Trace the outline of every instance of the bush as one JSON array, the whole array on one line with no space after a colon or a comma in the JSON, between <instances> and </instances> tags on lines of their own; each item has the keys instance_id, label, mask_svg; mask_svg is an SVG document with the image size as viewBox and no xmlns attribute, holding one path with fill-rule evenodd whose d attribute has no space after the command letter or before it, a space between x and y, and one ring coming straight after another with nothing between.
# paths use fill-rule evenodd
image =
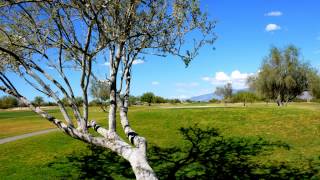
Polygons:
<instances>
[{"instance_id":1,"label":"bush","mask_svg":"<svg viewBox=\"0 0 320 180\"><path fill-rule=\"evenodd\" d=\"M0 109L5 109L10 108L17 107L19 103L17 99L11 96L3 96L5 97L1 97L0 100Z\"/></svg>"},{"instance_id":2,"label":"bush","mask_svg":"<svg viewBox=\"0 0 320 180\"><path fill-rule=\"evenodd\" d=\"M220 100L214 98L209 101L211 103L220 103Z\"/></svg>"}]
</instances>

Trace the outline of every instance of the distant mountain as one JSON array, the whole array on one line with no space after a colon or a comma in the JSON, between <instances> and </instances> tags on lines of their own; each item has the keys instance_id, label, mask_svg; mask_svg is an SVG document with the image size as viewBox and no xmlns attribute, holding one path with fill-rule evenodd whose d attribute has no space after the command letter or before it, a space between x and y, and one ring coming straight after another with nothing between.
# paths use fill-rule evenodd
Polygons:
<instances>
[{"instance_id":1,"label":"distant mountain","mask_svg":"<svg viewBox=\"0 0 320 180\"><path fill-rule=\"evenodd\" d=\"M220 98L213 93L209 93L211 94L206 94L202 95L189 98L190 100L195 101L207 102L214 98L217 99L222 99Z\"/></svg>"},{"instance_id":2,"label":"distant mountain","mask_svg":"<svg viewBox=\"0 0 320 180\"><path fill-rule=\"evenodd\" d=\"M223 99L222 98L218 96L213 93L208 93L210 94L206 94L197 96L195 96L188 99L194 101L207 102L214 98L219 100ZM236 93L240 91L249 91L249 89L236 89L232 91L234 92L232 93Z\"/></svg>"}]
</instances>

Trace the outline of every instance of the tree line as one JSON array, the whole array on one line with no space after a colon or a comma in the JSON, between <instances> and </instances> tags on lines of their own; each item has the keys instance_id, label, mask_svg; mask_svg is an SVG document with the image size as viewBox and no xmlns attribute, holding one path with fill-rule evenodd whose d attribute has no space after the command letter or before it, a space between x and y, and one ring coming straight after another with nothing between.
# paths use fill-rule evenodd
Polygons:
<instances>
[{"instance_id":1,"label":"tree line","mask_svg":"<svg viewBox=\"0 0 320 180\"><path fill-rule=\"evenodd\" d=\"M293 45L290 45L282 49L277 47L271 48L268 56L263 59L261 67L257 74L248 77L247 82L249 89L246 91L241 91L233 95L232 84L228 82L225 86L216 88L215 93L218 96L222 97L224 102L243 102L245 106L247 101L255 101L276 102L278 106L282 106L287 103L297 100L303 92L307 92L316 102L320 97L320 78L319 71L308 63L304 62L301 56L300 49Z\"/></svg>"}]
</instances>

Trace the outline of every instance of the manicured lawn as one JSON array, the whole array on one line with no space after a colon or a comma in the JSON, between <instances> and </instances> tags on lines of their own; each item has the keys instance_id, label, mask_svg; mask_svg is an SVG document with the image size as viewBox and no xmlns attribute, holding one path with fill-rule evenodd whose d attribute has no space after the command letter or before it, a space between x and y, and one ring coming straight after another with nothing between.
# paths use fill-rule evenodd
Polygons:
<instances>
[{"instance_id":1,"label":"manicured lawn","mask_svg":"<svg viewBox=\"0 0 320 180\"><path fill-rule=\"evenodd\" d=\"M148 107L133 107L129 114L133 128L147 139L150 145L156 145L162 147L184 146L184 142L180 134L178 129L182 127L189 127L198 124L200 128L213 127L218 128L221 134L227 137L243 137L251 139L261 137L269 141L280 141L288 144L291 148L287 150L280 148L275 149L271 154L262 155L254 158L258 161L264 162L268 161L287 162L297 167L302 168L308 161L306 160L317 158L320 154L320 105L311 103L299 103L279 108L273 105L255 104L245 108L240 105L235 105L224 107L194 109L190 108L178 109L171 109L159 108L154 106ZM0 177L8 179L46 179L51 176L53 178L63 171L48 167L48 163L56 161L55 157L61 158L73 152L79 152L85 149L84 143L66 136L60 132L56 132L48 134L42 135L0 145ZM31 112L25 111L14 112L0 112L1 137L6 137L24 132L53 127L45 121L39 118ZM90 119L94 119L100 122L101 124L106 125L105 118L106 114L102 112L97 108L92 108ZM53 113L58 115L57 110L49 110ZM11 128L7 128L15 125L17 129Z\"/></svg>"}]
</instances>

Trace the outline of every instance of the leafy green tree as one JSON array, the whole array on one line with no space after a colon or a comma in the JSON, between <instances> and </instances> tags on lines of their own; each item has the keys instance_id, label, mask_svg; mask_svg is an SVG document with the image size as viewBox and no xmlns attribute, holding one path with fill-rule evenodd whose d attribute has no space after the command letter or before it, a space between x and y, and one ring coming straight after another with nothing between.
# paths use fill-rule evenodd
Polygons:
<instances>
[{"instance_id":1,"label":"leafy green tree","mask_svg":"<svg viewBox=\"0 0 320 180\"><path fill-rule=\"evenodd\" d=\"M44 101L43 97L39 96L36 96L33 101L33 104L37 107L39 107L44 104L45 101Z\"/></svg>"},{"instance_id":2,"label":"leafy green tree","mask_svg":"<svg viewBox=\"0 0 320 180\"><path fill-rule=\"evenodd\" d=\"M216 87L214 94L215 94L220 97L222 97L225 102L229 101L231 99L233 90L232 85L231 83L228 83L222 87Z\"/></svg>"},{"instance_id":3,"label":"leafy green tree","mask_svg":"<svg viewBox=\"0 0 320 180\"><path fill-rule=\"evenodd\" d=\"M256 95L254 94L256 93L245 91L240 91L238 92L232 96L233 103L234 102L242 102L244 107L245 106L246 106L247 101L248 102L252 103L256 100L258 99Z\"/></svg>"},{"instance_id":4,"label":"leafy green tree","mask_svg":"<svg viewBox=\"0 0 320 180\"><path fill-rule=\"evenodd\" d=\"M308 64L302 62L300 55L299 49L292 45L290 45L282 50L278 48L274 47L271 48L269 56L265 58L259 72L257 76L250 77L250 79L248 79L248 83L251 88L255 90L263 97L267 99L271 99L276 101L279 106L287 102L291 101L299 95L304 91L308 89L308 72L310 72L310 68Z\"/></svg>"},{"instance_id":5,"label":"leafy green tree","mask_svg":"<svg viewBox=\"0 0 320 180\"><path fill-rule=\"evenodd\" d=\"M176 98L175 99L171 99L170 98L169 103L173 104L177 104L181 103L181 100Z\"/></svg>"},{"instance_id":6,"label":"leafy green tree","mask_svg":"<svg viewBox=\"0 0 320 180\"><path fill-rule=\"evenodd\" d=\"M78 106L82 106L82 105L84 101L82 97L78 96L79 97L75 97L75 104Z\"/></svg>"},{"instance_id":7,"label":"leafy green tree","mask_svg":"<svg viewBox=\"0 0 320 180\"><path fill-rule=\"evenodd\" d=\"M155 96L153 100L154 103L158 103L158 104L162 103L166 103L167 102L166 99L160 96Z\"/></svg>"},{"instance_id":8,"label":"leafy green tree","mask_svg":"<svg viewBox=\"0 0 320 180\"><path fill-rule=\"evenodd\" d=\"M320 75L316 72L318 71L314 70L310 72L309 72L308 76L309 84L308 90L310 91L312 96L317 99L320 99Z\"/></svg>"},{"instance_id":9,"label":"leafy green tree","mask_svg":"<svg viewBox=\"0 0 320 180\"><path fill-rule=\"evenodd\" d=\"M18 100L14 97L10 96L4 96L0 98L0 109L5 109L10 108L17 107L19 103L18 104Z\"/></svg>"},{"instance_id":10,"label":"leafy green tree","mask_svg":"<svg viewBox=\"0 0 320 180\"><path fill-rule=\"evenodd\" d=\"M154 100L155 96L152 92L147 92L143 94L140 98L141 101L144 102L148 103L149 106L151 106L151 104Z\"/></svg>"}]
</instances>

